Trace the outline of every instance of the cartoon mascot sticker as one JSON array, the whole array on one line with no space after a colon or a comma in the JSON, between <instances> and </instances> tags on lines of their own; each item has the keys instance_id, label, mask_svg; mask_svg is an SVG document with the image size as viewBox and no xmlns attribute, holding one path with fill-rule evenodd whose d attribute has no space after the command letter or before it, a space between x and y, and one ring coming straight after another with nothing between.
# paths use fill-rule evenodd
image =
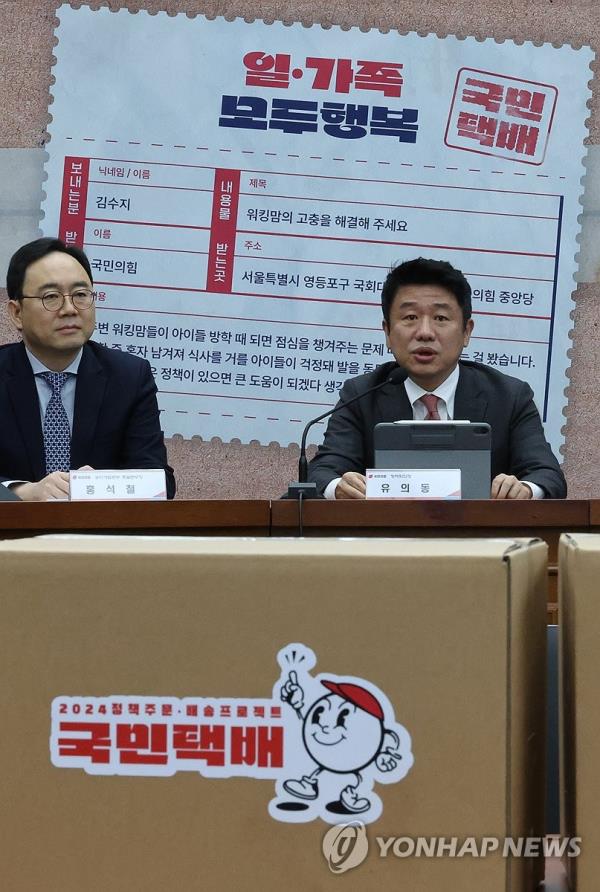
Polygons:
<instances>
[{"instance_id":1,"label":"cartoon mascot sticker","mask_svg":"<svg viewBox=\"0 0 600 892\"><path fill-rule=\"evenodd\" d=\"M375 781L388 784L396 783L405 777L413 764L410 735L404 727L395 721L394 711L386 695L370 682L353 676L337 676L329 673L312 676L309 672L317 662L313 651L301 644L290 644L279 652L278 659L282 674L273 692L295 715L297 731L288 737L285 763L286 777L276 781L276 798L269 803L270 815L280 821L305 822L319 817L330 823L337 823L345 817L359 815L364 824L376 821L382 811L382 801L373 789Z\"/></svg>"},{"instance_id":2,"label":"cartoon mascot sticker","mask_svg":"<svg viewBox=\"0 0 600 892\"><path fill-rule=\"evenodd\" d=\"M171 777L178 772L195 773L206 779L249 777L275 784L275 797L268 802L269 815L275 820L293 823L309 822L319 818L333 825L355 816L363 825L378 820L384 807L374 788L376 783L393 784L403 779L414 765L409 732L396 721L394 710L386 695L368 680L350 675L310 674L317 661L314 652L303 644L292 643L280 650L277 656L280 671L269 695L261 697L215 696L168 697L122 694L97 697L64 695L54 696L51 706L50 759L55 767L83 770L92 775L151 776Z\"/></svg>"}]
</instances>

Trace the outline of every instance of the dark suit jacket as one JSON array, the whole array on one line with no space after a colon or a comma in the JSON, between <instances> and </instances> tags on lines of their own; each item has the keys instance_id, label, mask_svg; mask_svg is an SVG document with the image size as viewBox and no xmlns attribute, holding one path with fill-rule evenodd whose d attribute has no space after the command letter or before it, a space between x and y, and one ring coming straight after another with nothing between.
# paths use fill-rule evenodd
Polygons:
<instances>
[{"instance_id":1,"label":"dark suit jacket","mask_svg":"<svg viewBox=\"0 0 600 892\"><path fill-rule=\"evenodd\" d=\"M455 398L454 418L490 423L492 436L491 479L503 472L542 486L547 498L566 498L566 482L558 463L545 439L539 414L533 400L533 392L527 383L475 362L462 361ZM330 481L350 470L365 474L365 469L374 466L373 429L377 423L413 419L412 408L403 385L390 384L331 415L323 444L309 465L308 480L316 483L321 494ZM373 372L348 380L340 390L340 401L347 401L385 380L397 365L392 362L380 366Z\"/></svg>"},{"instance_id":2,"label":"dark suit jacket","mask_svg":"<svg viewBox=\"0 0 600 892\"><path fill-rule=\"evenodd\" d=\"M71 468L75 469L87 464L97 469L165 468L168 498L173 498L175 491L174 474L168 463L156 397L157 389L148 361L88 341L84 348L77 376L71 446ZM0 346L0 480L24 480L37 482L46 475L39 401L33 373L23 343Z\"/></svg>"}]
</instances>

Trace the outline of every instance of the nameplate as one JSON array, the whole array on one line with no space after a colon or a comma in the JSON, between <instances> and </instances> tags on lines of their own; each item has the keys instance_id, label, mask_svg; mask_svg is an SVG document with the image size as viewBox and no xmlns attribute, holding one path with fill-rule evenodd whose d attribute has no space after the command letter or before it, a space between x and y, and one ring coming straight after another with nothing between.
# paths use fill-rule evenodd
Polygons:
<instances>
[{"instance_id":1,"label":"nameplate","mask_svg":"<svg viewBox=\"0 0 600 892\"><path fill-rule=\"evenodd\" d=\"M383 470L367 469L366 474L367 485L365 494L368 499L461 499L461 469L387 469Z\"/></svg>"},{"instance_id":2,"label":"nameplate","mask_svg":"<svg viewBox=\"0 0 600 892\"><path fill-rule=\"evenodd\" d=\"M159 500L166 499L166 481L164 469L142 470L110 470L70 471L70 501L143 500Z\"/></svg>"}]
</instances>

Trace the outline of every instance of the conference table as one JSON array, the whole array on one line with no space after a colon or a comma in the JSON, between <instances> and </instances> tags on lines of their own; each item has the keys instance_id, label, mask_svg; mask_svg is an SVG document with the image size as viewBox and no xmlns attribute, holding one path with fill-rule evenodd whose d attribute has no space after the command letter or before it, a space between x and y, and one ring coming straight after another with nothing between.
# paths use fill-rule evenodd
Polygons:
<instances>
[{"instance_id":1,"label":"conference table","mask_svg":"<svg viewBox=\"0 0 600 892\"><path fill-rule=\"evenodd\" d=\"M14 538L54 533L269 537L274 536L292 537L301 534L311 537L415 537L425 538L538 537L547 542L549 549L549 622L556 622L558 542L562 532L600 532L600 500L482 501L400 500L342 501L308 500L301 504L291 500L176 500L168 502L88 502L0 503L0 538Z\"/></svg>"}]
</instances>

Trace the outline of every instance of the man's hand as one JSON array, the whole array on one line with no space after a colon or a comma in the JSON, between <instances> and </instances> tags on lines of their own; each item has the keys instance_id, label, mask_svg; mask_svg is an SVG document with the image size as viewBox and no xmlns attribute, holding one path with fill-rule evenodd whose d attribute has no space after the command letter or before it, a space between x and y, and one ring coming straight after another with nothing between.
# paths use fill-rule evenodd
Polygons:
<instances>
[{"instance_id":1,"label":"man's hand","mask_svg":"<svg viewBox=\"0 0 600 892\"><path fill-rule=\"evenodd\" d=\"M500 474L492 480L491 495L491 499L532 499L533 495L532 491L528 485L520 481L514 476L504 474Z\"/></svg>"},{"instance_id":2,"label":"man's hand","mask_svg":"<svg viewBox=\"0 0 600 892\"><path fill-rule=\"evenodd\" d=\"M36 483L21 483L11 488L14 493L24 501L35 501L64 500L69 498L69 472L55 471Z\"/></svg>"},{"instance_id":3,"label":"man's hand","mask_svg":"<svg viewBox=\"0 0 600 892\"><path fill-rule=\"evenodd\" d=\"M364 475L356 472L347 472L341 478L335 490L335 499L365 499L366 495L366 479Z\"/></svg>"}]
</instances>

